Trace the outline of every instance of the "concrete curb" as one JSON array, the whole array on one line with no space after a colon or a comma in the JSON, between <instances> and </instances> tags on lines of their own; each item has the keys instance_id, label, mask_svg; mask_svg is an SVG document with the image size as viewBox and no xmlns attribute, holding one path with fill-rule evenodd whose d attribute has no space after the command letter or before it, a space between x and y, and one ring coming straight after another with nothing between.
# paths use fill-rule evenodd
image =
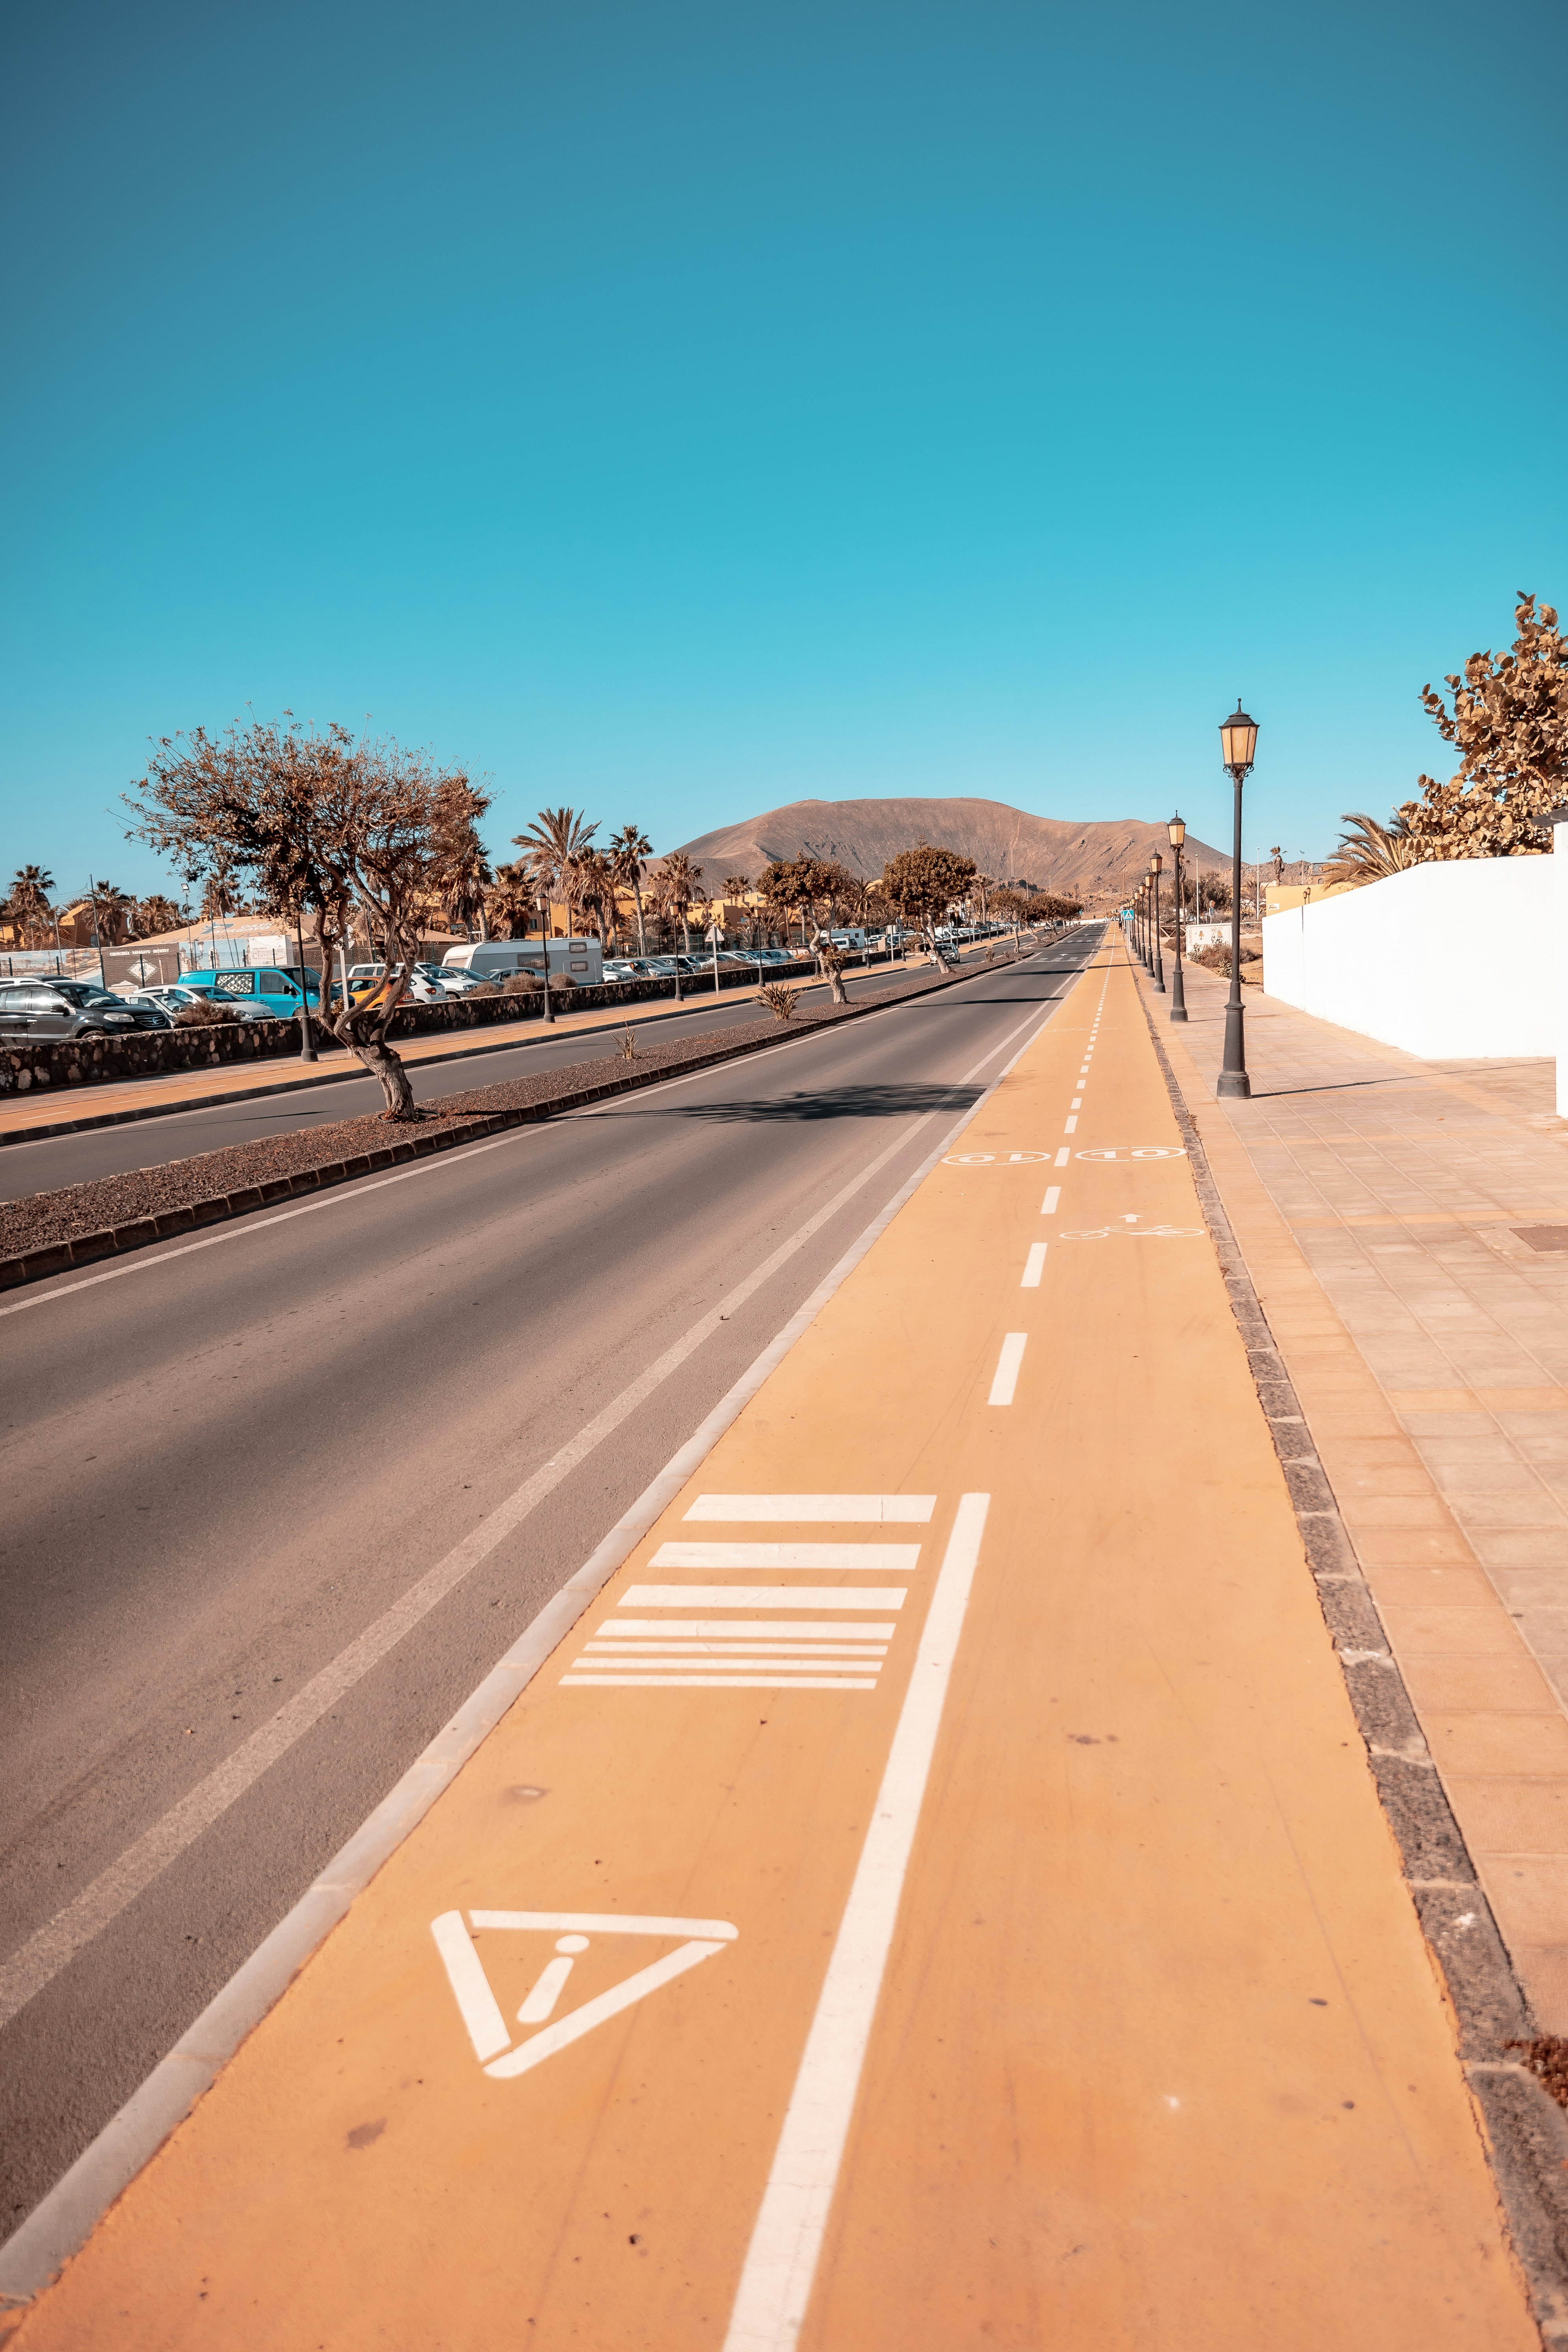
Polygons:
<instances>
[{"instance_id":1,"label":"concrete curb","mask_svg":"<svg viewBox=\"0 0 1568 2352\"><path fill-rule=\"evenodd\" d=\"M1534 2022L1425 1739L1396 1660L1254 1286L1178 1079L1155 1025L1147 993L1140 983L1138 993L1291 1502L1386 1821L1433 1963L1456 2019L1460 2061L1480 2123L1509 2231L1545 2347L1568 2352L1568 2116L1506 2044L1533 2037Z\"/></svg>"},{"instance_id":2,"label":"concrete curb","mask_svg":"<svg viewBox=\"0 0 1568 2352\"><path fill-rule=\"evenodd\" d=\"M835 1027L1005 967L982 965L966 972L946 972L900 992L849 1005L831 1020L810 1016L803 1024L781 1024L751 1040L688 1059L532 1104L472 1117L437 1135L415 1137L385 1148L321 1164L260 1185L189 1203L158 1216L135 1220L35 1251L0 1258L0 1291L13 1289L251 1213L282 1200L331 1187L379 1171L462 1146L503 1130L560 1116L603 1100L748 1055L818 1029Z\"/></svg>"}]
</instances>

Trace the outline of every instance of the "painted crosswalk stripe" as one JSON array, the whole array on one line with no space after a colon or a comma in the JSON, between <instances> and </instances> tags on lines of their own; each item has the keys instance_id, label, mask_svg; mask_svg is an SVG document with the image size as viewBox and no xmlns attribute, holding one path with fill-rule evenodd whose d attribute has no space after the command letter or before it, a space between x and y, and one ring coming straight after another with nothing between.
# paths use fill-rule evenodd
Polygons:
<instances>
[{"instance_id":1,"label":"painted crosswalk stripe","mask_svg":"<svg viewBox=\"0 0 1568 2352\"><path fill-rule=\"evenodd\" d=\"M835 1494L717 1495L702 1493L683 1514L686 1521L716 1521L738 1524L770 1522L804 1524L816 1522L892 1524L926 1524L934 1513L936 1496L921 1495Z\"/></svg>"},{"instance_id":2,"label":"painted crosswalk stripe","mask_svg":"<svg viewBox=\"0 0 1568 2352\"><path fill-rule=\"evenodd\" d=\"M718 1542L673 1540L661 1544L649 1564L654 1569L688 1569L710 1572L728 1569L759 1571L813 1570L822 1573L840 1571L907 1575L916 1570L921 1547L917 1545L796 1542Z\"/></svg>"},{"instance_id":3,"label":"painted crosswalk stripe","mask_svg":"<svg viewBox=\"0 0 1568 2352\"><path fill-rule=\"evenodd\" d=\"M797 1587L649 1584L630 1586L620 1602L621 1607L698 1610L706 1612L721 1610L760 1610L872 1611L901 1608L909 1588L899 1586Z\"/></svg>"},{"instance_id":4,"label":"painted crosswalk stripe","mask_svg":"<svg viewBox=\"0 0 1568 2352\"><path fill-rule=\"evenodd\" d=\"M1047 1244L1041 1242L1031 1245L1028 1251L1020 1286L1032 1288L1040 1287L1047 1253Z\"/></svg>"},{"instance_id":5,"label":"painted crosswalk stripe","mask_svg":"<svg viewBox=\"0 0 1568 2352\"><path fill-rule=\"evenodd\" d=\"M783 1619L775 1621L736 1618L675 1620L665 1618L637 1619L607 1616L595 1630L592 1639L650 1636L665 1640L719 1640L743 1634L747 1639L830 1640L840 1642L888 1642L896 1629L892 1620L876 1620L860 1622Z\"/></svg>"},{"instance_id":6,"label":"painted crosswalk stripe","mask_svg":"<svg viewBox=\"0 0 1568 2352\"><path fill-rule=\"evenodd\" d=\"M992 1406L1010 1406L1014 1401L1019 1373L1027 1342L1027 1333L1013 1332L1005 1336L988 1400Z\"/></svg>"},{"instance_id":7,"label":"painted crosswalk stripe","mask_svg":"<svg viewBox=\"0 0 1568 2352\"><path fill-rule=\"evenodd\" d=\"M798 1678L757 1675L705 1677L681 1675L660 1675L647 1674L584 1674L574 1672L561 1677L561 1687L645 1687L723 1689L780 1689L875 1691L876 1679L841 1676L803 1676Z\"/></svg>"}]
</instances>

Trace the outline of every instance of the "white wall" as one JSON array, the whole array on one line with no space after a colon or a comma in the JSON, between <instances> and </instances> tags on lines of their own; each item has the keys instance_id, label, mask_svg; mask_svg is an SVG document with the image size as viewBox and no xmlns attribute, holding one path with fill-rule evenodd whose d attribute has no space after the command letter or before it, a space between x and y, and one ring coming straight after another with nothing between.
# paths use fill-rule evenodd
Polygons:
<instances>
[{"instance_id":1,"label":"white wall","mask_svg":"<svg viewBox=\"0 0 1568 2352\"><path fill-rule=\"evenodd\" d=\"M1555 901L1558 868L1568 874L1568 858L1525 856L1428 862L1348 893L1264 918L1264 992L1325 1020L1428 1059L1554 1055L1558 1049L1559 958Z\"/></svg>"}]
</instances>

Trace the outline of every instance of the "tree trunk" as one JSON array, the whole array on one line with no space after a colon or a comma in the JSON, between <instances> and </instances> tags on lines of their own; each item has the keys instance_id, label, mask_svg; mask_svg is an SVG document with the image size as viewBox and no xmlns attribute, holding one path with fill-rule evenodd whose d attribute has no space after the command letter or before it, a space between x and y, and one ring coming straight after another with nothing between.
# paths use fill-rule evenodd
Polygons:
<instances>
[{"instance_id":1,"label":"tree trunk","mask_svg":"<svg viewBox=\"0 0 1568 2352\"><path fill-rule=\"evenodd\" d=\"M361 1038L351 1034L344 1041L382 1088L386 1106L384 1117L391 1122L410 1118L415 1109L412 1085L404 1064L382 1035Z\"/></svg>"},{"instance_id":2,"label":"tree trunk","mask_svg":"<svg viewBox=\"0 0 1568 2352\"><path fill-rule=\"evenodd\" d=\"M847 1004L848 1000L840 968L835 963L829 967L828 973L832 1003L838 1004Z\"/></svg>"}]
</instances>

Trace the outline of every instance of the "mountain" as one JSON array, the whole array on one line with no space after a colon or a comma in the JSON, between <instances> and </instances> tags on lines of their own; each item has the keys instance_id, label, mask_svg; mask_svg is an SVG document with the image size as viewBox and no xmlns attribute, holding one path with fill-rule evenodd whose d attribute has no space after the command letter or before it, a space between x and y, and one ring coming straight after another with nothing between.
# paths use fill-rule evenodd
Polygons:
<instances>
[{"instance_id":1,"label":"mountain","mask_svg":"<svg viewBox=\"0 0 1568 2352\"><path fill-rule=\"evenodd\" d=\"M837 859L862 877L879 874L890 857L923 839L972 858L994 881L1026 881L1097 907L1121 903L1147 869L1151 852L1161 851L1168 873L1172 857L1165 825L1131 818L1099 822L1055 821L982 798L908 798L796 802L680 845L714 889L733 873L756 877L769 862L804 856ZM1229 858L1189 835L1184 855L1205 871L1228 869Z\"/></svg>"}]
</instances>

